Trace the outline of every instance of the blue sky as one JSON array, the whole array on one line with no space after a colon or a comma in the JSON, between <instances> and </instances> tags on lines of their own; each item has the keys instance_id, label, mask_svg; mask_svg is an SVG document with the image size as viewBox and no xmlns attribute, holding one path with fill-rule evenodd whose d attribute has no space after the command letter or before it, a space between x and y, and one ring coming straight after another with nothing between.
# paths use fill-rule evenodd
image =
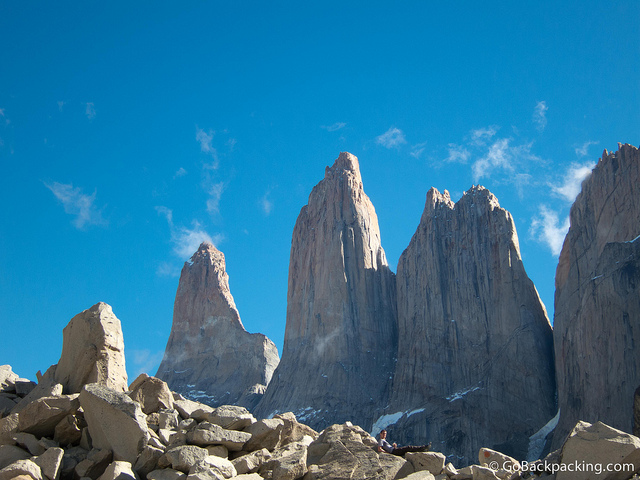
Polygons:
<instances>
[{"instance_id":1,"label":"blue sky","mask_svg":"<svg viewBox=\"0 0 640 480\"><path fill-rule=\"evenodd\" d=\"M140 371L155 373L169 335L180 268L202 239L211 239L226 256L231 289L247 330L267 334L281 348L284 335L289 251L293 225L310 192L342 150L358 155L365 188L378 213L383 246L392 269L418 226L428 188L448 189L456 201L472 184L484 184L514 216L525 266L552 315L555 268L570 206L581 180L605 149L616 150L618 141L638 145L640 129L640 1L601 2L150 2L1 2L0 9L0 201L0 328L3 334L0 364L10 363L21 376L31 378L59 359L63 328L72 316L102 300L110 304L122 322L130 381Z\"/></svg>"}]
</instances>

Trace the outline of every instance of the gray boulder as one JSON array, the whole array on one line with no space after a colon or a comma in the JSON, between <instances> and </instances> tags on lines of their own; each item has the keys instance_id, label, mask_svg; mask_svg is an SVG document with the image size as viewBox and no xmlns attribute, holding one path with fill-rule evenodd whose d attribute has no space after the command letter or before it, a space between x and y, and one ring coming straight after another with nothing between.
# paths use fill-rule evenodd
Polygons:
<instances>
[{"instance_id":1,"label":"gray boulder","mask_svg":"<svg viewBox=\"0 0 640 480\"><path fill-rule=\"evenodd\" d=\"M55 371L55 380L64 386L65 393L79 393L85 384L96 383L118 391L127 392L127 377L125 365L124 344L120 321L113 313L111 306L105 303L100 302L72 318L63 331L63 344L61 356Z\"/></svg>"},{"instance_id":2,"label":"gray boulder","mask_svg":"<svg viewBox=\"0 0 640 480\"><path fill-rule=\"evenodd\" d=\"M89 384L84 386L79 398L92 441L94 447L112 450L115 460L123 460L133 464L149 439L149 433L144 415L138 403L130 399L126 394L115 391L99 384Z\"/></svg>"},{"instance_id":3,"label":"gray boulder","mask_svg":"<svg viewBox=\"0 0 640 480\"><path fill-rule=\"evenodd\" d=\"M54 437L55 429L59 422L67 416L76 412L80 405L78 393L71 395L64 395L49 397L44 397L30 403L20 411L18 429L23 432L31 433L39 437L45 436L50 437Z\"/></svg>"}]
</instances>

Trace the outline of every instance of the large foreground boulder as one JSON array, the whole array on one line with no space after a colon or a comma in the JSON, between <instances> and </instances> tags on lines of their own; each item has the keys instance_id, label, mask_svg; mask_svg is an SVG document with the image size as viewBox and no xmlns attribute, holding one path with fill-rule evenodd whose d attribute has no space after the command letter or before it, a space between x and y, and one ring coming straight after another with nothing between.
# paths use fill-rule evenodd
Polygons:
<instances>
[{"instance_id":1,"label":"large foreground boulder","mask_svg":"<svg viewBox=\"0 0 640 480\"><path fill-rule=\"evenodd\" d=\"M94 383L100 384L117 391L126 391L128 386L125 366L124 343L120 321L113 313L111 306L105 303L100 302L72 318L63 331L63 342L62 353L55 371L55 380L63 385L65 393L79 393L85 384Z\"/></svg>"},{"instance_id":2,"label":"large foreground boulder","mask_svg":"<svg viewBox=\"0 0 640 480\"><path fill-rule=\"evenodd\" d=\"M138 455L143 449L149 439L149 433L145 416L142 411L139 404L130 399L126 394L115 391L98 384L90 384L85 386L80 394L80 403L84 411L84 415L94 447L111 450L115 460L124 460L134 465Z\"/></svg>"}]
</instances>

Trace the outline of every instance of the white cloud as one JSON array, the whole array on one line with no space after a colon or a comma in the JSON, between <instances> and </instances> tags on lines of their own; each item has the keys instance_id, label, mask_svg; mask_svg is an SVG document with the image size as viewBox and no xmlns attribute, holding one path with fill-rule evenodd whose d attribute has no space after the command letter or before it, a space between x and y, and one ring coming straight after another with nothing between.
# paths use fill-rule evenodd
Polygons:
<instances>
[{"instance_id":1,"label":"white cloud","mask_svg":"<svg viewBox=\"0 0 640 480\"><path fill-rule=\"evenodd\" d=\"M420 158L424 152L426 148L427 142L422 142L411 147L410 155L416 158Z\"/></svg>"},{"instance_id":2,"label":"white cloud","mask_svg":"<svg viewBox=\"0 0 640 480\"><path fill-rule=\"evenodd\" d=\"M61 113L63 110L63 106L64 108L65 102L63 101L57 101L58 108Z\"/></svg>"},{"instance_id":3,"label":"white cloud","mask_svg":"<svg viewBox=\"0 0 640 480\"><path fill-rule=\"evenodd\" d=\"M474 144L479 145L483 145L494 136L498 132L499 127L495 125L492 125L488 127L472 130L471 135L471 139Z\"/></svg>"},{"instance_id":4,"label":"white cloud","mask_svg":"<svg viewBox=\"0 0 640 480\"><path fill-rule=\"evenodd\" d=\"M451 163L466 163L470 157L471 153L464 146L451 143L448 146L448 157L443 161Z\"/></svg>"},{"instance_id":5,"label":"white cloud","mask_svg":"<svg viewBox=\"0 0 640 480\"><path fill-rule=\"evenodd\" d=\"M75 228L83 229L88 225L107 225L107 221L103 219L101 211L94 204L97 192L97 190L91 195L85 195L80 187L74 188L72 184L63 184L55 181L52 185L45 183L45 185L63 205L65 213L77 216L73 222Z\"/></svg>"},{"instance_id":6,"label":"white cloud","mask_svg":"<svg viewBox=\"0 0 640 480\"><path fill-rule=\"evenodd\" d=\"M211 156L214 160L213 164L210 164L210 168L217 169L219 162L217 150L212 145L214 133L211 129L208 133L201 129L196 126L196 139L200 144L201 151Z\"/></svg>"},{"instance_id":7,"label":"white cloud","mask_svg":"<svg viewBox=\"0 0 640 480\"><path fill-rule=\"evenodd\" d=\"M224 182L220 182L211 185L208 189L209 198L206 203L207 211L211 214L215 214L219 213L219 205L221 198L223 192L225 188Z\"/></svg>"},{"instance_id":8,"label":"white cloud","mask_svg":"<svg viewBox=\"0 0 640 480\"><path fill-rule=\"evenodd\" d=\"M164 350L158 351L154 353L147 349L140 350L132 350L127 352L128 358L131 358L134 372L135 372L134 376L137 378L141 373L145 373L151 376L155 375L164 355Z\"/></svg>"},{"instance_id":9,"label":"white cloud","mask_svg":"<svg viewBox=\"0 0 640 480\"><path fill-rule=\"evenodd\" d=\"M333 124L328 126L321 126L321 128L326 130L329 132L333 132L341 129L345 127L347 123L341 122L337 122Z\"/></svg>"},{"instance_id":10,"label":"white cloud","mask_svg":"<svg viewBox=\"0 0 640 480\"><path fill-rule=\"evenodd\" d=\"M269 216L273 209L273 202L269 199L270 191L267 191L260 201L260 204L266 216Z\"/></svg>"},{"instance_id":11,"label":"white cloud","mask_svg":"<svg viewBox=\"0 0 640 480\"><path fill-rule=\"evenodd\" d=\"M175 172L173 179L183 177L187 175L187 170L182 167L181 167Z\"/></svg>"},{"instance_id":12,"label":"white cloud","mask_svg":"<svg viewBox=\"0 0 640 480\"><path fill-rule=\"evenodd\" d=\"M511 146L511 138L503 138L495 141L489 148L485 155L473 163L472 170L474 181L477 182L482 178L489 178L494 174L501 171L508 174L511 180L515 179L514 172L518 169L519 171L517 175L527 174L531 163L543 163L542 159L531 152L533 142L515 146Z\"/></svg>"},{"instance_id":13,"label":"white cloud","mask_svg":"<svg viewBox=\"0 0 640 480\"><path fill-rule=\"evenodd\" d=\"M395 127L391 127L388 131L376 138L376 143L381 145L389 149L402 145L407 143L403 132L399 129Z\"/></svg>"},{"instance_id":14,"label":"white cloud","mask_svg":"<svg viewBox=\"0 0 640 480\"><path fill-rule=\"evenodd\" d=\"M500 139L493 143L486 155L475 162L472 167L474 181L477 182L483 177L489 177L494 170L501 168L511 170L511 156L509 150L509 139Z\"/></svg>"},{"instance_id":15,"label":"white cloud","mask_svg":"<svg viewBox=\"0 0 640 480\"><path fill-rule=\"evenodd\" d=\"M561 222L557 213L542 205L539 209L539 215L533 218L531 226L529 231L531 236L548 246L554 255L559 255L561 251L563 243L570 226L570 220L568 216Z\"/></svg>"},{"instance_id":16,"label":"white cloud","mask_svg":"<svg viewBox=\"0 0 640 480\"><path fill-rule=\"evenodd\" d=\"M216 245L223 239L223 235L216 235L212 238L201 226L195 219L192 223L192 228L174 225L172 210L163 206L156 206L155 208L158 213L166 218L170 229L171 239L173 246L173 251L180 259L188 259L194 254L201 243L205 241Z\"/></svg>"},{"instance_id":17,"label":"white cloud","mask_svg":"<svg viewBox=\"0 0 640 480\"><path fill-rule=\"evenodd\" d=\"M88 119L91 120L96 117L96 113L95 108L93 102L87 102L86 105L85 113Z\"/></svg>"},{"instance_id":18,"label":"white cloud","mask_svg":"<svg viewBox=\"0 0 640 480\"><path fill-rule=\"evenodd\" d=\"M537 130L541 132L544 130L547 124L546 111L547 113L548 108L545 101L541 101L536 104L533 115L533 121L536 125Z\"/></svg>"},{"instance_id":19,"label":"white cloud","mask_svg":"<svg viewBox=\"0 0 640 480\"><path fill-rule=\"evenodd\" d=\"M589 162L585 164L581 164L573 163L565 175L563 181L560 185L550 185L552 189L553 193L570 203L572 203L580 192L582 183L585 179L589 177L592 171L595 166L595 162Z\"/></svg>"},{"instance_id":20,"label":"white cloud","mask_svg":"<svg viewBox=\"0 0 640 480\"><path fill-rule=\"evenodd\" d=\"M577 156L582 157L587 156L589 147L592 145L596 145L600 142L594 141L588 141L583 144L582 145L575 148L575 152Z\"/></svg>"}]
</instances>

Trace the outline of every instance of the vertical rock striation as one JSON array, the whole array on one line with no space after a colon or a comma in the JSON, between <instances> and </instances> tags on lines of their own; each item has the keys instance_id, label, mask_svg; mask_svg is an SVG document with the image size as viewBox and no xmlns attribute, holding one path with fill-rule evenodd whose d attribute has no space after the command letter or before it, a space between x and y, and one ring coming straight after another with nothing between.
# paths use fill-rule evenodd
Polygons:
<instances>
[{"instance_id":1,"label":"vertical rock striation","mask_svg":"<svg viewBox=\"0 0 640 480\"><path fill-rule=\"evenodd\" d=\"M362 425L371 425L375 409L384 406L388 397L396 350L397 330L394 275L389 269L381 243L377 217L373 206L364 191L357 157L343 151L331 167L326 167L324 179L311 191L308 204L302 208L294 228L290 258L286 328L282 359L256 411L258 416L268 416L275 412L293 411L300 420L317 429L349 420Z\"/></svg>"},{"instance_id":2,"label":"vertical rock striation","mask_svg":"<svg viewBox=\"0 0 640 480\"><path fill-rule=\"evenodd\" d=\"M156 376L167 382L170 388L190 398L215 406L223 404L237 404L252 409L264 391L278 362L277 349L272 341L262 334L250 334L244 329L229 288L224 255L209 243L204 242L183 267L175 300L173 322L164 357Z\"/></svg>"},{"instance_id":3,"label":"vertical rock striation","mask_svg":"<svg viewBox=\"0 0 640 480\"><path fill-rule=\"evenodd\" d=\"M571 226L563 245L556 273L554 336L559 405L562 413L554 438L554 444L558 445L579 419L589 422L602 421L618 429L631 432L633 427L633 412L634 392L640 381L640 278L640 153L635 146L619 144L619 150L613 154L605 151L589 178L584 181L570 213Z\"/></svg>"},{"instance_id":4,"label":"vertical rock striation","mask_svg":"<svg viewBox=\"0 0 640 480\"><path fill-rule=\"evenodd\" d=\"M429 191L421 221L408 247L400 257L396 279L398 302L398 357L391 402L386 415L376 422L377 429L390 425L390 437L400 443L432 441L436 450L457 456L459 464L475 460L479 446L487 446L519 458L526 457L529 437L546 424L556 413L552 333L545 309L532 282L525 272L521 258L516 230L511 214L500 207L497 198L483 187L472 187L454 206L446 190L443 195L433 188Z\"/></svg>"}]
</instances>

